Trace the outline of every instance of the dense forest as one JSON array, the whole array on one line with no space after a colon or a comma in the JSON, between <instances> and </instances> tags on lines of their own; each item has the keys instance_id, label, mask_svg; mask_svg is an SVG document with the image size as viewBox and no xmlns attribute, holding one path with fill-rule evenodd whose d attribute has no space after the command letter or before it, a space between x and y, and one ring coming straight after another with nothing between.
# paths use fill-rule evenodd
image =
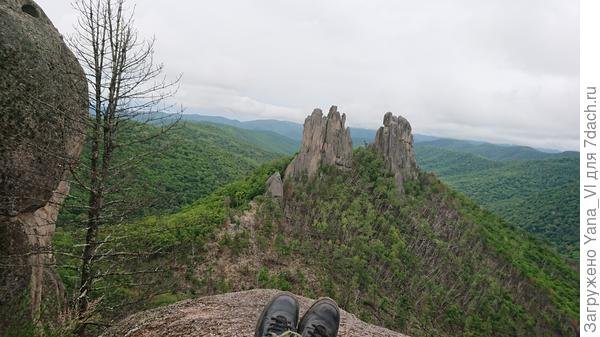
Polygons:
<instances>
[{"instance_id":1,"label":"dense forest","mask_svg":"<svg viewBox=\"0 0 600 337\"><path fill-rule=\"evenodd\" d=\"M514 145L501 145L484 142L441 138L440 139L428 140L417 142L423 145L449 150L456 152L467 153L488 159L498 161L523 160L533 160L557 158L578 158L580 153L573 151L568 151L560 152L555 150L543 151L526 146Z\"/></svg>"},{"instance_id":2,"label":"dense forest","mask_svg":"<svg viewBox=\"0 0 600 337\"><path fill-rule=\"evenodd\" d=\"M425 136L416 136L415 148L419 165L423 170L433 172L443 181L508 221L551 242L563 255L576 259L578 255L578 158L575 152L547 153L523 146L505 146L486 143L447 139L431 139ZM145 151L154 153L120 179L124 183L133 187L132 195L147 198L145 206L139 210L139 215L173 211L207 195L222 185L245 175L266 161L295 153L299 145L298 141L284 136L279 133L296 129L297 124L275 121L245 122L245 129L219 123L220 119L211 118L207 121L197 116L183 122L173 131L158 139L126 149L120 156L126 157ZM71 198L62 213L62 224L78 220L83 208L77 203L83 201L75 183ZM358 129L360 137L369 137L364 129ZM135 129L142 133L150 126ZM274 126L274 131L264 131L270 126ZM133 138L139 135L128 135Z\"/></svg>"},{"instance_id":3,"label":"dense forest","mask_svg":"<svg viewBox=\"0 0 600 337\"><path fill-rule=\"evenodd\" d=\"M569 331L568 317L576 317L576 274L545 242L528 236L509 222L552 241L564 254L574 257L577 236L567 231L562 223L576 223L577 215L567 212L576 202L576 180L568 172L576 172L577 159L554 155L536 160L495 160L419 142L415 147L420 168L435 173L450 187L424 172L419 180L406 185L407 195L397 196L391 178L370 150L362 147L355 150L356 169L351 173L339 174L323 169L322 178L311 184L297 183L290 206L296 204L294 212L284 215L278 203L264 197L266 179L274 170L283 173L289 159L284 157L297 151L297 142L273 132L242 129L221 124L185 122L160 139L130 149L138 153L158 147L166 150L148 158L122 180L134 187L133 196L153 195L155 202L138 212L137 219L104 229L102 238L115 238L106 249L145 257L122 264L103 262L96 267L100 270L113 268L112 275L96 283L95 296L99 301L98 320L107 321L141 310L196 296L260 287L286 289L310 297L331 296L362 319L417 336L437 335L442 329L470 335L490 335L538 333L542 329ZM75 294L78 276L76 269L84 233L76 224L86 217L77 206L77 188L62 214L55 240L60 275L69 293ZM521 289L543 288L544 304L556 321L552 327L535 323L541 319L529 306L536 301L521 303L519 290L506 292L502 283L515 278ZM493 267L479 263L500 256L504 271L496 276ZM507 222L478 207L458 190L504 218ZM254 214L257 228L248 228L246 213ZM452 228L441 230L438 223L449 216ZM473 303L471 291L484 291L484 295ZM435 262L440 266L426 272L426 264ZM465 253L467 246L478 247L473 255ZM447 275L461 281L446 285ZM325 268L333 268L335 274L324 273ZM141 126L138 133L152 126ZM485 281L493 286L485 290ZM439 310L435 303L445 303Z\"/></svg>"},{"instance_id":4,"label":"dense forest","mask_svg":"<svg viewBox=\"0 0 600 337\"><path fill-rule=\"evenodd\" d=\"M235 179L247 174L264 162L292 153L297 150L297 142L272 132L240 129L225 125L185 122L181 122L174 129L160 137L151 139L147 142L138 143L122 148L118 154L120 161L125 161L129 158L136 158L139 162L129 168L125 174L114 177L113 184L121 184L128 187L127 196L114 195L113 199L129 197L130 200L140 200L142 204L137 216L175 210L213 192L217 188ZM75 222L84 217L86 199L82 197L81 185L76 183L72 185L71 196L62 212L59 225ZM124 143L129 139L140 138L143 133L155 132L154 126L138 124L135 128L130 128L130 133L124 135ZM81 171L86 166L80 166Z\"/></svg>"},{"instance_id":5,"label":"dense forest","mask_svg":"<svg viewBox=\"0 0 600 337\"><path fill-rule=\"evenodd\" d=\"M422 169L436 173L444 182L467 195L485 208L493 211L508 221L551 242L563 254L574 259L578 259L579 243L579 177L578 173L579 159L573 152L550 154L537 151L533 157L526 155L532 152L527 148L523 152L500 146L485 145L490 150L483 155L471 153L466 146L460 150L456 148L440 147L438 142L418 143L415 148L419 165ZM528 160L506 159L507 152L517 158L535 158Z\"/></svg>"},{"instance_id":6,"label":"dense forest","mask_svg":"<svg viewBox=\"0 0 600 337\"><path fill-rule=\"evenodd\" d=\"M132 251L153 251L152 258L128 263L97 285L96 297L103 299L99 319L115 318L145 308L167 304L188 297L255 288L279 288L312 297L330 296L362 319L419 337L447 335L479 336L542 335L568 335L574 332L571 322L578 314L577 274L566 262L543 242L510 225L445 185L429 174L422 173L417 181L406 182L404 194L399 194L392 177L383 167L382 161L369 149L357 149L355 153L355 168L350 172L337 172L323 167L318 180L302 181L287 186L293 193L285 213L279 201L264 196L266 178L275 171L283 172L290 159L282 159L262 166L246 177L219 188L213 193L170 215L153 216L115 227L110 235L126 240L112 242L116 251L125 247ZM81 234L75 230L59 229L55 243L57 249L71 254L59 255L59 271L68 289L73 290L76 285L68 280L77 278L70 267L78 252L75 243ZM155 272L136 274L135 270L151 270Z\"/></svg>"}]
</instances>

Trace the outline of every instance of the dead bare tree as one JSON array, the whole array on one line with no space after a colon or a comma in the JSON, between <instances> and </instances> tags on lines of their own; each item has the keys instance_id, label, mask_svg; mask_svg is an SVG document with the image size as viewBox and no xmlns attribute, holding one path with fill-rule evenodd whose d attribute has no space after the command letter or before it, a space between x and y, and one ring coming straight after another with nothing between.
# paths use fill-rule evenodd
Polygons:
<instances>
[{"instance_id":1,"label":"dead bare tree","mask_svg":"<svg viewBox=\"0 0 600 337\"><path fill-rule=\"evenodd\" d=\"M124 0L78 0L73 4L79 15L76 27L76 33L68 40L85 70L89 86L90 115L87 138L89 150L81 161L83 166L74 172L74 179L87 196L87 216L85 220L85 240L80 261L80 276L76 307L80 319L85 318L90 308L91 293L96 278L112 275L111 271L100 271L95 268L96 261L112 256L129 256L127 252L101 251L108 238L100 236L99 232L103 225L120 223L127 219L128 212L134 208L132 200L127 200L128 206L119 197L126 188L118 178L140 162L149 153L137 153L134 157L118 158L118 152L136 144L145 143L163 135L174 127L179 120L180 113L169 113L176 107L169 102L178 89L180 76L169 82L163 74L163 65L154 62L154 39L148 40L142 39L134 25L134 8L128 6ZM149 123L153 128L147 128Z\"/></svg>"}]
</instances>

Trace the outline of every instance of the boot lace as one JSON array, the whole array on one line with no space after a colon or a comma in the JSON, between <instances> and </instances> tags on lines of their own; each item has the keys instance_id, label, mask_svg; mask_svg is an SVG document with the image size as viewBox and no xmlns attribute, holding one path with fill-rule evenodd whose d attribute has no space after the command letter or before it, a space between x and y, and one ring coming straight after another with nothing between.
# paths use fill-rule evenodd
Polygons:
<instances>
[{"instance_id":1,"label":"boot lace","mask_svg":"<svg viewBox=\"0 0 600 337\"><path fill-rule=\"evenodd\" d=\"M275 336L279 336L286 332L291 331L294 329L291 325L291 321L290 323L284 316L277 316L275 317L271 317L271 322L267 330L267 337Z\"/></svg>"},{"instance_id":2,"label":"boot lace","mask_svg":"<svg viewBox=\"0 0 600 337\"><path fill-rule=\"evenodd\" d=\"M312 324L311 330L307 330L308 334L309 337L329 337L329 335L327 333L327 329L323 326L319 324Z\"/></svg>"}]
</instances>

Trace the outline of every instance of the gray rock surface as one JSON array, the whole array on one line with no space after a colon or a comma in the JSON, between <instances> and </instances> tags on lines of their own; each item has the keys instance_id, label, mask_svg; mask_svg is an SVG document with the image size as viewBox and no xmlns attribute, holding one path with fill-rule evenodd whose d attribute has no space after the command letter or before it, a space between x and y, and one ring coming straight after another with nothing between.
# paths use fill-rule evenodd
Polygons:
<instances>
[{"instance_id":1,"label":"gray rock surface","mask_svg":"<svg viewBox=\"0 0 600 337\"><path fill-rule=\"evenodd\" d=\"M28 0L1 0L0 5L0 233L0 336L10 326L15 327L39 318L41 306L47 308L44 313L58 317L56 311L60 310L63 299L62 286L53 269L54 259L50 251L54 225L61 204L69 190L69 166L75 162L81 152L84 136L84 124L88 116L87 85L82 68L64 43L62 37L36 3Z\"/></svg>"},{"instance_id":2,"label":"gray rock surface","mask_svg":"<svg viewBox=\"0 0 600 337\"><path fill-rule=\"evenodd\" d=\"M300 151L287 168L285 174L285 179L299 177L306 175L310 178L314 177L318 170L322 166L332 166L342 169L349 169L352 165L352 143L349 129L345 127L346 114L340 115L336 106L332 106L329 111L328 115L324 117L320 109L315 109L310 116L307 117L304 124L303 137Z\"/></svg>"},{"instance_id":3,"label":"gray rock surface","mask_svg":"<svg viewBox=\"0 0 600 337\"><path fill-rule=\"evenodd\" d=\"M402 191L404 182L408 180L417 178L418 174L418 170L413 147L413 139L411 126L409 122L401 116L394 116L391 112L387 112L384 116L383 123L384 125L378 129L373 146L384 158L385 165L394 175L398 188Z\"/></svg>"},{"instance_id":4,"label":"gray rock surface","mask_svg":"<svg viewBox=\"0 0 600 337\"><path fill-rule=\"evenodd\" d=\"M120 337L124 336L133 337L177 337L200 336L212 337L223 336L254 336L254 331L257 320L263 308L273 296L280 291L276 290L258 289L206 297L179 302L169 306L134 314L114 326L101 336L106 337ZM353 315L342 310L340 328L338 337L407 337L402 334L380 327L368 324L358 319ZM299 296L296 296L300 304L300 312L301 316L310 306L314 300Z\"/></svg>"},{"instance_id":5,"label":"gray rock surface","mask_svg":"<svg viewBox=\"0 0 600 337\"><path fill-rule=\"evenodd\" d=\"M268 178L266 182L267 195L273 197L278 198L282 198L283 196L283 184L280 173L276 172Z\"/></svg>"},{"instance_id":6,"label":"gray rock surface","mask_svg":"<svg viewBox=\"0 0 600 337\"><path fill-rule=\"evenodd\" d=\"M0 215L11 216L25 212L32 212L46 205L62 177L66 165L79 155L83 124L88 115L87 86L82 68L74 56L64 43L61 35L35 2L27 0L2 0L0 4L0 119L0 193Z\"/></svg>"}]
</instances>

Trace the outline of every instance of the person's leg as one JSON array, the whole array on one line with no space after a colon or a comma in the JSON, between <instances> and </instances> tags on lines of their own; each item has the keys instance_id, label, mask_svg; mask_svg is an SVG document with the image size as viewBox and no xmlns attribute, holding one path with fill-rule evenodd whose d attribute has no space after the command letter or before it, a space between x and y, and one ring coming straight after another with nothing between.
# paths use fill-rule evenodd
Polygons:
<instances>
[{"instance_id":1,"label":"person's leg","mask_svg":"<svg viewBox=\"0 0 600 337\"><path fill-rule=\"evenodd\" d=\"M282 292L273 298L265 307L258 320L255 332L255 337L299 337L300 335L296 333L296 328L298 323L299 311L299 305L293 294L286 292Z\"/></svg>"},{"instance_id":2,"label":"person's leg","mask_svg":"<svg viewBox=\"0 0 600 337\"><path fill-rule=\"evenodd\" d=\"M340 321L340 312L336 302L329 298L321 298L314 303L308 310L303 317L298 326L298 331L301 335L301 337L336 337L338 332Z\"/></svg>"}]
</instances>

